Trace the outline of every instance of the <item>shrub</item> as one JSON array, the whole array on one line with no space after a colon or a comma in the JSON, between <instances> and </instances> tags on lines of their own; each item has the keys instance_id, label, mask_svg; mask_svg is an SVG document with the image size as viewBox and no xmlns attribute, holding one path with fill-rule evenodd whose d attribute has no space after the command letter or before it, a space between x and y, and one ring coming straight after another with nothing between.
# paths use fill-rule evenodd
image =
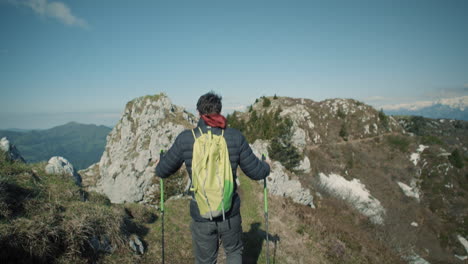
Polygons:
<instances>
[{"instance_id":1,"label":"shrub","mask_svg":"<svg viewBox=\"0 0 468 264\"><path fill-rule=\"evenodd\" d=\"M269 107L271 104L271 100L269 98L265 97L263 97L263 107Z\"/></svg>"},{"instance_id":2,"label":"shrub","mask_svg":"<svg viewBox=\"0 0 468 264\"><path fill-rule=\"evenodd\" d=\"M271 142L271 144L268 149L268 150L272 159L280 161L283 166L289 170L293 170L299 165L301 160L301 156L297 150L292 144L290 140L278 138L274 138Z\"/></svg>"},{"instance_id":3,"label":"shrub","mask_svg":"<svg viewBox=\"0 0 468 264\"><path fill-rule=\"evenodd\" d=\"M428 145L443 145L443 143L441 139L436 136L430 135L426 135L428 136L423 136L421 139L421 144Z\"/></svg>"},{"instance_id":4,"label":"shrub","mask_svg":"<svg viewBox=\"0 0 468 264\"><path fill-rule=\"evenodd\" d=\"M410 144L410 142L406 137L400 136L388 136L387 139L387 141L391 147L395 148L401 151L402 152L407 152Z\"/></svg>"},{"instance_id":5,"label":"shrub","mask_svg":"<svg viewBox=\"0 0 468 264\"><path fill-rule=\"evenodd\" d=\"M248 142L252 143L259 139L271 140L271 144L269 150L271 158L280 161L287 169L292 170L299 165L302 157L297 148L292 145L292 138L293 132L292 130L293 124L292 120L286 117L284 118L279 115L283 109L279 108L277 110L259 114L254 110L250 113L250 118L245 122L237 117L237 113L235 112L227 117L229 125L242 131Z\"/></svg>"},{"instance_id":6,"label":"shrub","mask_svg":"<svg viewBox=\"0 0 468 264\"><path fill-rule=\"evenodd\" d=\"M346 115L341 109L338 109L337 114L338 117L342 119L343 119L347 116Z\"/></svg>"},{"instance_id":7,"label":"shrub","mask_svg":"<svg viewBox=\"0 0 468 264\"><path fill-rule=\"evenodd\" d=\"M408 131L417 135L422 135L426 126L426 122L424 118L421 116L411 116L409 122L410 120L410 122L407 129Z\"/></svg>"},{"instance_id":8,"label":"shrub","mask_svg":"<svg viewBox=\"0 0 468 264\"><path fill-rule=\"evenodd\" d=\"M460 153L459 149L455 149L448 158L451 164L455 167L460 169L464 167L464 161L461 154Z\"/></svg>"},{"instance_id":9,"label":"shrub","mask_svg":"<svg viewBox=\"0 0 468 264\"><path fill-rule=\"evenodd\" d=\"M389 129L389 119L388 117L384 112L382 108L379 112L379 119L382 126L387 130Z\"/></svg>"},{"instance_id":10,"label":"shrub","mask_svg":"<svg viewBox=\"0 0 468 264\"><path fill-rule=\"evenodd\" d=\"M346 125L347 124L343 123L339 132L339 136L343 138L343 140L347 141L348 139L348 134L349 136Z\"/></svg>"}]
</instances>

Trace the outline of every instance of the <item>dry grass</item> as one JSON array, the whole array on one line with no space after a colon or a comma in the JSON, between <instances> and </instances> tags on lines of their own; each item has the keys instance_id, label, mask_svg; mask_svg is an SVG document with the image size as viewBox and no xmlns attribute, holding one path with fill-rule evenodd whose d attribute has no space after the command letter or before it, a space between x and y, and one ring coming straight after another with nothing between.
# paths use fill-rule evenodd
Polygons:
<instances>
[{"instance_id":1,"label":"dry grass","mask_svg":"<svg viewBox=\"0 0 468 264\"><path fill-rule=\"evenodd\" d=\"M86 263L99 261L103 255L116 251L129 252L126 242L129 235L129 227L137 225L133 223L123 209L103 203L84 201L87 196L79 187L75 185L72 178L64 175L45 175L43 168L44 164L38 164L30 165L0 160L0 246L2 250L0 254L0 262L5 263ZM96 194L90 197L98 197Z\"/></svg>"}]
</instances>

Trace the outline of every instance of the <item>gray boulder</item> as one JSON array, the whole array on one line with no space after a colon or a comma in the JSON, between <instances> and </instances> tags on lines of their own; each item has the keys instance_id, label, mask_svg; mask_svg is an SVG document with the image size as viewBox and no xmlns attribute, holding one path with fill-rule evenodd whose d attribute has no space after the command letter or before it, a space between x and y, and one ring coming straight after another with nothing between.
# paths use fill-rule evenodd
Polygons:
<instances>
[{"instance_id":1,"label":"gray boulder","mask_svg":"<svg viewBox=\"0 0 468 264\"><path fill-rule=\"evenodd\" d=\"M145 250L144 244L143 243L138 236L133 234L133 235L130 236L129 243L130 248L137 254L140 255L144 254Z\"/></svg>"},{"instance_id":2,"label":"gray boulder","mask_svg":"<svg viewBox=\"0 0 468 264\"><path fill-rule=\"evenodd\" d=\"M95 253L105 253L110 254L114 252L115 248L112 246L110 241L107 236L93 236L89 241L89 243L91 247Z\"/></svg>"},{"instance_id":3,"label":"gray boulder","mask_svg":"<svg viewBox=\"0 0 468 264\"><path fill-rule=\"evenodd\" d=\"M81 184L81 178L79 174L75 171L72 164L66 159L62 157L58 156L55 156L50 159L49 159L48 163L45 168L46 173L49 174L64 174L73 177L76 184L79 185Z\"/></svg>"}]
</instances>

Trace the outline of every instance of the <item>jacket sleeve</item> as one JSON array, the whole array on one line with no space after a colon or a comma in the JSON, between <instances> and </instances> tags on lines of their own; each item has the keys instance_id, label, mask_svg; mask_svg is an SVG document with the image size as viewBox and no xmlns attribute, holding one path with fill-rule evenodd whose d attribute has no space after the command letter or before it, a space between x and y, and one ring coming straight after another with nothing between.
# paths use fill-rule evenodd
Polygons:
<instances>
[{"instance_id":1,"label":"jacket sleeve","mask_svg":"<svg viewBox=\"0 0 468 264\"><path fill-rule=\"evenodd\" d=\"M182 157L183 150L180 143L182 134L179 134L174 143L169 150L160 157L160 160L156 168L156 175L162 178L166 178L175 173L182 165L184 161Z\"/></svg>"},{"instance_id":2,"label":"jacket sleeve","mask_svg":"<svg viewBox=\"0 0 468 264\"><path fill-rule=\"evenodd\" d=\"M270 168L268 164L264 162L257 158L253 152L243 134L241 137L239 165L243 172L250 178L254 180L260 180L266 178L270 172Z\"/></svg>"}]
</instances>

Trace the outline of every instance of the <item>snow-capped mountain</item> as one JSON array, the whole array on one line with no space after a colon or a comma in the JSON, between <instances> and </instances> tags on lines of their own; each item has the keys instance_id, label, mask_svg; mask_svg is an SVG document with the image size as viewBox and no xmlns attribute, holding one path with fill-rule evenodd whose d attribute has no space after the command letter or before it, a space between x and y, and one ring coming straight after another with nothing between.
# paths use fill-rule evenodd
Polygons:
<instances>
[{"instance_id":1,"label":"snow-capped mountain","mask_svg":"<svg viewBox=\"0 0 468 264\"><path fill-rule=\"evenodd\" d=\"M390 115L413 115L422 116L430 118L442 118L464 120L468 120L468 96L463 96L461 97L440 99L436 101L422 101L410 104L405 104L382 106L385 112Z\"/></svg>"}]
</instances>

